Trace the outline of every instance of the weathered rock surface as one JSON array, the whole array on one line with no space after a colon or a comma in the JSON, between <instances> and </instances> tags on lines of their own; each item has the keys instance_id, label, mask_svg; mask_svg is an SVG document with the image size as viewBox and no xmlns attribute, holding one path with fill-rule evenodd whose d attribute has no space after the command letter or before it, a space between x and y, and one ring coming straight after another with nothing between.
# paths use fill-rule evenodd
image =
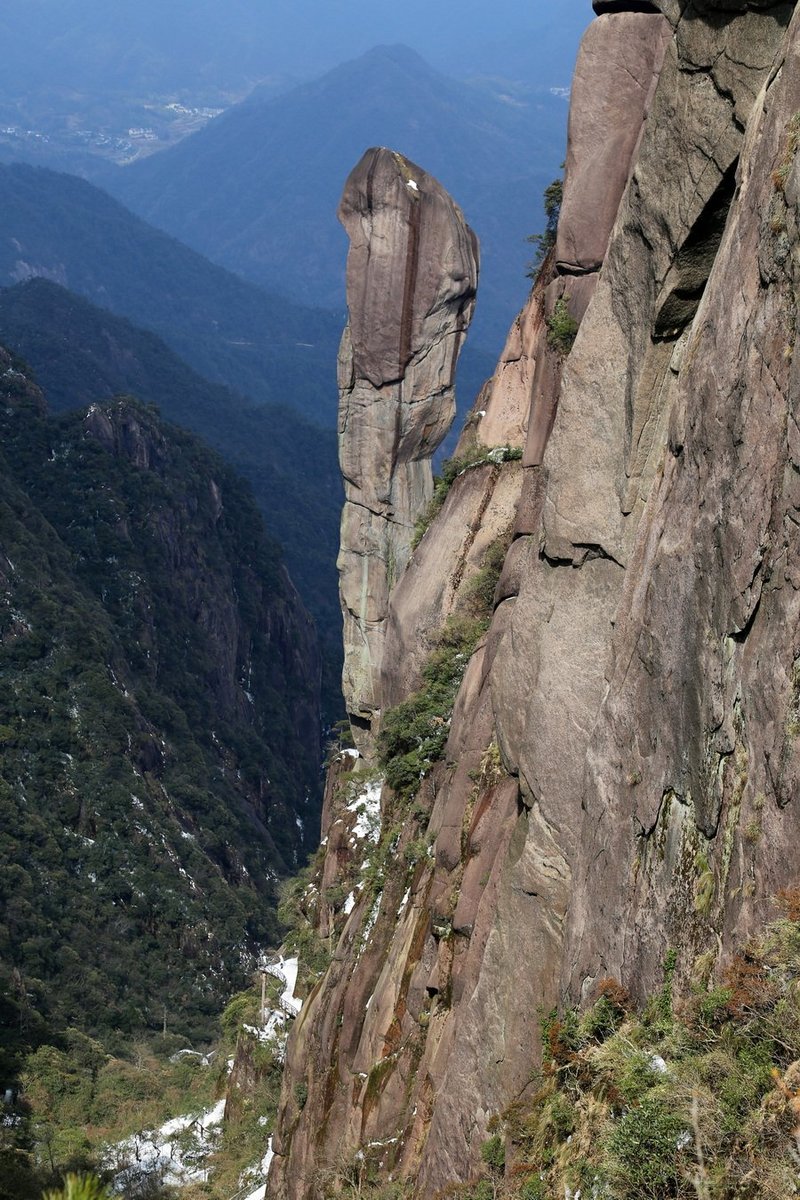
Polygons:
<instances>
[{"instance_id":1,"label":"weathered rock surface","mask_svg":"<svg viewBox=\"0 0 800 1200\"><path fill-rule=\"evenodd\" d=\"M800 17L791 5L730 3L663 4L670 25L644 5L600 3L579 60L559 248L544 271L463 436L505 428L527 438L524 460L491 488L488 467L459 479L389 600L392 662L386 654L381 685L396 699L415 686L425 640L451 609L464 562L464 540L488 494L503 518L513 503L513 539L497 589L492 626L470 661L451 721L445 757L422 781L414 804L430 813L433 860L403 867L405 829L395 842L397 861L371 914L355 909L290 1060L290 1078L308 1068L314 1077L306 1113L297 1114L286 1097L273 1194L298 1200L312 1195L310 1164L363 1153L385 1171L412 1178L419 1198L474 1174L491 1118L518 1096L537 1066L537 1012L586 998L598 976L612 974L639 997L659 987L665 949L678 951L678 982L687 983L701 954L719 970L747 930L769 915L770 896L798 879L788 847L797 844L800 710L800 518L797 336L800 66ZM625 52L647 43L651 71L633 70L636 100L603 135L586 96L617 96L621 60L608 30L626 29ZM613 170L593 193L589 129ZM527 418L518 407L524 389L532 391ZM385 795L386 822L397 819Z\"/></svg>"},{"instance_id":2,"label":"weathered rock surface","mask_svg":"<svg viewBox=\"0 0 800 1200\"><path fill-rule=\"evenodd\" d=\"M478 271L478 243L460 211L436 180L400 155L382 148L369 150L347 180L339 213L350 239L347 272L349 323L342 342L339 363L340 409L339 413L340 459L346 494L339 564L345 647L344 694L357 733L365 741L374 714L381 708L380 673L389 592L408 561L414 524L432 497L431 457L449 428L455 412L453 382L456 360L473 310Z\"/></svg>"},{"instance_id":3,"label":"weathered rock surface","mask_svg":"<svg viewBox=\"0 0 800 1200\"><path fill-rule=\"evenodd\" d=\"M468 469L454 483L440 515L424 538L392 594L386 628L385 655L382 676L383 695L387 707L397 704L418 686L421 667L448 615L455 610L459 593L480 568L487 554L497 542L509 543L519 499L522 479L519 463L500 464L484 463Z\"/></svg>"},{"instance_id":4,"label":"weathered rock surface","mask_svg":"<svg viewBox=\"0 0 800 1200\"><path fill-rule=\"evenodd\" d=\"M800 107L800 20L795 19L774 81L754 105L739 170L740 188L675 380L662 465L643 512L617 614L607 696L590 739L584 795L587 811L569 935L577 950L563 977L575 991L598 970L607 970L643 989L657 979L666 945L681 946L684 970L721 935L724 946L770 915L770 899L795 873L780 850L798 838L797 784L800 756L796 733L800 561L798 553L796 306L798 263L788 247L797 244L798 166L789 124ZM699 856L714 874L710 903L698 901ZM609 860L630 886L610 890L607 881ZM623 934L636 926L637 940Z\"/></svg>"},{"instance_id":5,"label":"weathered rock surface","mask_svg":"<svg viewBox=\"0 0 800 1200\"><path fill-rule=\"evenodd\" d=\"M555 254L560 268L571 272L595 271L600 267L625 186L652 92L671 30L663 16L652 11L607 11L590 25L583 39L572 85L564 192Z\"/></svg>"}]
</instances>

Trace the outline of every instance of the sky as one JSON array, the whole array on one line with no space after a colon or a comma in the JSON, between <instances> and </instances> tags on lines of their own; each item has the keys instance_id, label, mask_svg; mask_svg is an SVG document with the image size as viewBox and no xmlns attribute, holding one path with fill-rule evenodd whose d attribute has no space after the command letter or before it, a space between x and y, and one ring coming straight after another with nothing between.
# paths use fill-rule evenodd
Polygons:
<instances>
[{"instance_id":1,"label":"sky","mask_svg":"<svg viewBox=\"0 0 800 1200\"><path fill-rule=\"evenodd\" d=\"M269 4L280 41L291 61L317 61L332 66L332 58L350 57L381 42L401 42L411 45L434 64L458 76L465 65L474 70L483 47L494 52L494 47L512 42L520 33L536 33L543 39L541 61L545 63L545 49L574 46L579 31L593 17L589 0L470 0L404 0L403 4L365 0L272 0Z\"/></svg>"},{"instance_id":2,"label":"sky","mask_svg":"<svg viewBox=\"0 0 800 1200\"><path fill-rule=\"evenodd\" d=\"M4 47L4 69L0 89L52 87L87 89L175 86L185 87L210 81L232 87L272 74L295 79L308 78L356 56L377 44L401 42L412 46L437 67L455 76L509 71L530 85L556 86L568 82L580 32L592 17L590 0L393 0L4 0L0 9L0 34Z\"/></svg>"}]
</instances>

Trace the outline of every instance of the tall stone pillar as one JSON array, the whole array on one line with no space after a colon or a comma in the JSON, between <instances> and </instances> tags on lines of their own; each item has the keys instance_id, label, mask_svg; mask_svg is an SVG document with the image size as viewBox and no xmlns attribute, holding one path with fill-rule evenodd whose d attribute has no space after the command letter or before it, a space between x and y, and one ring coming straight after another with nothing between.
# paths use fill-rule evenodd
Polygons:
<instances>
[{"instance_id":1,"label":"tall stone pillar","mask_svg":"<svg viewBox=\"0 0 800 1200\"><path fill-rule=\"evenodd\" d=\"M401 155L385 148L369 149L346 181L338 215L351 239L347 267L348 320L339 354L339 456L346 489L338 564L344 625L344 695L359 748L368 752L381 707L380 678L385 622L391 588L409 559L415 522L430 502L433 488L431 459L455 416L454 376L458 355L473 311L478 277L478 245L459 208L436 180Z\"/></svg>"}]
</instances>

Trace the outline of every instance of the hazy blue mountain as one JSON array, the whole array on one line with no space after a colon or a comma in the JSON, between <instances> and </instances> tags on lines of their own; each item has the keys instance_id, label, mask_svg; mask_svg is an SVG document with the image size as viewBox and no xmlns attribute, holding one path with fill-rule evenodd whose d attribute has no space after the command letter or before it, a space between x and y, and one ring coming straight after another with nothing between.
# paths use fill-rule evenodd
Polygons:
<instances>
[{"instance_id":1,"label":"hazy blue mountain","mask_svg":"<svg viewBox=\"0 0 800 1200\"><path fill-rule=\"evenodd\" d=\"M281 544L290 573L317 625L322 645L325 671L325 716L338 720L338 696L341 667L341 619L338 600L336 561L342 493L334 430L319 429L288 408L272 405L256 406L226 388L203 378L155 336L42 278L0 291L0 342L22 356L34 371L54 412L69 410L125 393L157 406L166 418L201 435L247 478L271 536Z\"/></svg>"},{"instance_id":2,"label":"hazy blue mountain","mask_svg":"<svg viewBox=\"0 0 800 1200\"><path fill-rule=\"evenodd\" d=\"M381 41L404 41L454 76L467 69L497 69L490 52L499 28L518 38L534 33L525 75L548 86L568 83L577 37L592 16L589 0L531 0L522 7L517 0L499 0L488 6L481 0L462 0L455 14L450 0L407 0L401 5L379 5L369 0L269 0L169 0L113 0L4 0L0 31L6 51L1 89L6 92L46 88L71 90L130 91L238 88L267 76L291 74L309 76L359 54Z\"/></svg>"},{"instance_id":3,"label":"hazy blue mountain","mask_svg":"<svg viewBox=\"0 0 800 1200\"><path fill-rule=\"evenodd\" d=\"M344 179L369 145L387 145L397 149L435 175L450 191L481 239L482 271L473 343L498 350L510 321L526 295L525 263L530 256L525 237L543 226L541 195L556 173L564 153L566 106L560 97L547 94L521 99L489 87L464 84L439 73L407 47L384 45L283 96L260 101L257 94L169 150L113 172L107 183L132 209L214 259L270 289L284 291L299 301L337 307L342 305L346 239L334 216Z\"/></svg>"},{"instance_id":4,"label":"hazy blue mountain","mask_svg":"<svg viewBox=\"0 0 800 1200\"><path fill-rule=\"evenodd\" d=\"M334 364L345 315L300 306L266 294L142 221L101 190L76 177L22 165L0 166L0 285L10 285L34 276L48 277L97 304L154 331L205 377L237 389L257 401L284 403L325 424L335 425L337 400Z\"/></svg>"},{"instance_id":5,"label":"hazy blue mountain","mask_svg":"<svg viewBox=\"0 0 800 1200\"><path fill-rule=\"evenodd\" d=\"M228 0L224 3L171 0L168 5L152 0L116 0L113 5L104 0L5 0L0 26L5 45L11 49L4 88L65 87L71 84L81 90L136 89L141 94L153 89L194 87L198 91L209 85L220 90L262 77L277 57L271 8L254 0Z\"/></svg>"},{"instance_id":6,"label":"hazy blue mountain","mask_svg":"<svg viewBox=\"0 0 800 1200\"><path fill-rule=\"evenodd\" d=\"M278 94L384 42L409 44L449 76L491 78L511 94L548 94L552 88L567 89L580 33L592 15L588 0L531 0L522 11L515 0L502 0L496 5L461 3L455 21L449 0L379 6L366 0L343 0L334 6L322 0L232 0L224 5L215 0L114 0L4 0L0 17L4 64L0 79L0 162L22 161L80 174L102 183L104 166L133 160L172 145L258 86L262 96Z\"/></svg>"}]
</instances>

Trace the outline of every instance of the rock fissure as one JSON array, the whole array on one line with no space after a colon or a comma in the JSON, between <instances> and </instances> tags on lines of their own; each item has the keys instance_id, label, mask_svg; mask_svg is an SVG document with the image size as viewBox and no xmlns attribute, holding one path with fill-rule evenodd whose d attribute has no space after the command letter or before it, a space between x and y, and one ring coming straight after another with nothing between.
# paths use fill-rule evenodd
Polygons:
<instances>
[{"instance_id":1,"label":"rock fissure","mask_svg":"<svg viewBox=\"0 0 800 1200\"><path fill-rule=\"evenodd\" d=\"M593 0L593 9L598 16L607 13L618 13L623 12L653 14L657 15L660 11L656 4L646 0Z\"/></svg>"}]
</instances>

